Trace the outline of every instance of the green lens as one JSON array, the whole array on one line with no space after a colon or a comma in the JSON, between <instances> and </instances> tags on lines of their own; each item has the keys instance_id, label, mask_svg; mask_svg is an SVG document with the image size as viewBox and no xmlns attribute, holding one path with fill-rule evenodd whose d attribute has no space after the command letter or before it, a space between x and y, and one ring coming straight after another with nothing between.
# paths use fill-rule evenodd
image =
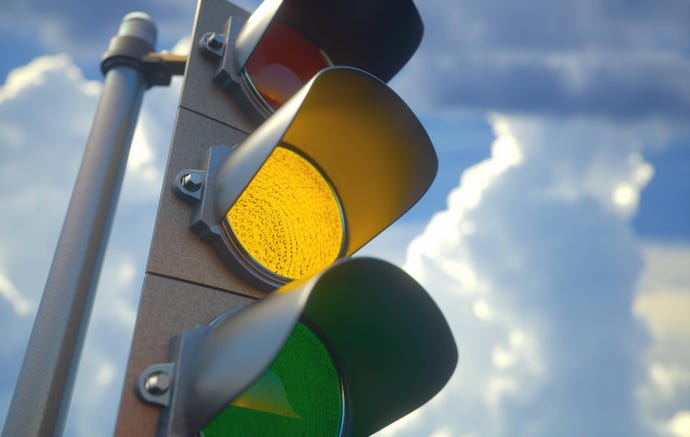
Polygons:
<instances>
[{"instance_id":1,"label":"green lens","mask_svg":"<svg viewBox=\"0 0 690 437\"><path fill-rule=\"evenodd\" d=\"M250 436L337 436L341 434L344 417L344 395L339 375L327 349L310 329L302 323L297 323L293 331L279 354L264 374L207 425L203 430L203 437Z\"/></svg>"}]
</instances>

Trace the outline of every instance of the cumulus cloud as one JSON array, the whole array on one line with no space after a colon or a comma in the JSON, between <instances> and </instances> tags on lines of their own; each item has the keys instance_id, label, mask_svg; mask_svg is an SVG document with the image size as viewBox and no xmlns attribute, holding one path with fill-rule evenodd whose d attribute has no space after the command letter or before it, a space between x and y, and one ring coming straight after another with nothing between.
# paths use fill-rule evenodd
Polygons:
<instances>
[{"instance_id":1,"label":"cumulus cloud","mask_svg":"<svg viewBox=\"0 0 690 437\"><path fill-rule=\"evenodd\" d=\"M690 411L686 410L683 410L674 415L670 420L667 426L669 433L675 437L690 437Z\"/></svg>"},{"instance_id":2,"label":"cumulus cloud","mask_svg":"<svg viewBox=\"0 0 690 437\"><path fill-rule=\"evenodd\" d=\"M425 40L396 85L415 102L444 106L538 114L597 114L619 118L635 118L658 115L683 120L690 112L690 85L686 79L690 73L690 61L686 56L690 39L690 9L684 0L667 1L662 5L652 0L629 2L602 2L595 0L569 0L556 3L543 0L517 3L432 0L416 3L425 22Z\"/></svg>"},{"instance_id":3,"label":"cumulus cloud","mask_svg":"<svg viewBox=\"0 0 690 437\"><path fill-rule=\"evenodd\" d=\"M403 436L428 433L430 429L441 434L490 436L509 435L645 435L646 426L639 417L635 397L636 388L645 378L642 356L649 337L644 327L632 314L635 289L644 260L630 226L631 204L616 201L616 189L623 183L637 194L649 179L652 169L640 156L640 143L627 141L630 127L602 123L594 119L549 119L495 115L490 119L496 135L490 158L464 172L459 186L448 197L448 209L437 214L418 238L409 247L406 267L433 295L449 319L461 352L458 369L443 393L391 434Z\"/></svg>"},{"instance_id":4,"label":"cumulus cloud","mask_svg":"<svg viewBox=\"0 0 690 437\"><path fill-rule=\"evenodd\" d=\"M31 313L33 309L32 304L20 294L14 285L0 270L0 296L6 299L12 307L16 315L21 316L25 316Z\"/></svg>"},{"instance_id":5,"label":"cumulus cloud","mask_svg":"<svg viewBox=\"0 0 690 437\"><path fill-rule=\"evenodd\" d=\"M673 245L654 243L644 244L645 267L638 288L638 293L634 307L635 313L645 321L654 340L652 346L644 356L647 372L647 379L638 392L643 414L660 435L677 436L690 435L690 415L686 408L690 401L690 352L687 347L687 341L690 336L690 322L687 317L690 310L690 273L687 268L690 263L690 246L678 244Z\"/></svg>"}]
</instances>

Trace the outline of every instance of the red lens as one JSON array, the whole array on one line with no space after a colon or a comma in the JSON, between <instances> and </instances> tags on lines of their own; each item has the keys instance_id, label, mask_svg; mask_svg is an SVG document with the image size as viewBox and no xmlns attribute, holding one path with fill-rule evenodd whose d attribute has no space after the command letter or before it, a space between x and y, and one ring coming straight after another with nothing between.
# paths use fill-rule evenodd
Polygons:
<instances>
[{"instance_id":1,"label":"red lens","mask_svg":"<svg viewBox=\"0 0 690 437\"><path fill-rule=\"evenodd\" d=\"M326 54L309 39L297 31L287 26L277 23L272 23L269 27L245 64L245 70L250 83L269 107L275 110L281 106L321 69L328 67L331 63Z\"/></svg>"}]
</instances>

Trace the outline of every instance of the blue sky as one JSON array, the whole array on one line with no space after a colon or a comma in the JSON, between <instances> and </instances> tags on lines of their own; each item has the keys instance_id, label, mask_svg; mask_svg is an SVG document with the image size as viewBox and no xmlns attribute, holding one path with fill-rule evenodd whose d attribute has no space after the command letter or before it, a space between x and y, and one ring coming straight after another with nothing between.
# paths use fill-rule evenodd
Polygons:
<instances>
[{"instance_id":1,"label":"blue sky","mask_svg":"<svg viewBox=\"0 0 690 437\"><path fill-rule=\"evenodd\" d=\"M416 2L425 23L425 39L412 60L391 83L423 121L439 154L439 175L425 199L361 252L395 261L414 275L438 301L454 332L460 352L459 368L445 389L426 406L387 429L380 435L409 436L690 436L690 126L690 4L685 0L574 0L521 2L428 0ZM7 0L0 10L0 173L3 207L0 216L0 329L5 333L0 352L0 423L4 420L79 164L100 89L99 60L123 15L139 9L152 15L159 28L159 49L181 48L191 31L195 2L190 0L108 2ZM111 435L179 91L179 79L171 87L148 90L135 136L66 429L66 436ZM258 3L247 0L240 4L252 11Z\"/></svg>"}]
</instances>

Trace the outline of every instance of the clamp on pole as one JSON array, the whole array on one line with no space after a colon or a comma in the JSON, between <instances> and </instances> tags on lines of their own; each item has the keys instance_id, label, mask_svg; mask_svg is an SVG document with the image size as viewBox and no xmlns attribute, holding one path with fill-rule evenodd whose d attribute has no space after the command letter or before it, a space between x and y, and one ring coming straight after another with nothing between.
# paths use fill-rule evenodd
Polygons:
<instances>
[{"instance_id":1,"label":"clamp on pole","mask_svg":"<svg viewBox=\"0 0 690 437\"><path fill-rule=\"evenodd\" d=\"M143 38L139 35L125 34L119 34L111 39L109 47L102 57L101 70L104 77L110 69L120 65L125 65L137 69L146 77L149 88L155 85L166 86L170 84L172 76L184 74L188 56L155 52L149 38ZM138 13L128 14L130 22L137 23ZM140 27L136 33L143 33L152 31L144 27Z\"/></svg>"}]
</instances>

